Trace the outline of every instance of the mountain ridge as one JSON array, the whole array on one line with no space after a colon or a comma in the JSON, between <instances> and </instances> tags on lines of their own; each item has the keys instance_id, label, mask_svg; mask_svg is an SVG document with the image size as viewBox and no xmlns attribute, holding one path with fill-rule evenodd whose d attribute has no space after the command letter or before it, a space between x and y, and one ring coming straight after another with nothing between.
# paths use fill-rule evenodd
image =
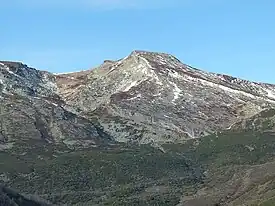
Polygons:
<instances>
[{"instance_id":1,"label":"mountain ridge","mask_svg":"<svg viewBox=\"0 0 275 206\"><path fill-rule=\"evenodd\" d=\"M274 104L274 85L252 82L224 75L206 72L194 68L184 64L170 54L141 51L134 51L128 56L115 62L109 62L100 66L94 70L90 70L90 72L85 74L87 77L86 87L91 82L90 87L85 90L81 86L81 92L85 91L86 95L82 94L88 98L94 95L92 86L98 82L95 86L95 90L106 82L106 86L102 86L98 93L93 99L88 101L93 102L97 97L104 98L88 110L92 111L101 105L109 102L125 100L128 94L130 100L139 100L142 98L137 91L143 87L147 87L145 93L151 91L147 96L147 101L152 100L154 96L158 96L162 92L163 88L167 87L165 96L170 95L171 97L169 101L161 102L162 105L169 105L172 101L173 105L179 104L183 91L187 89L192 90L192 84L203 89L209 87L206 91L210 94L213 91L221 92L227 94L230 99L232 95L237 97L239 102L258 102L253 104L259 105L261 103ZM192 97L185 97L183 100L193 101L192 95L185 92ZM78 92L74 92L79 94L74 98L83 99ZM74 74L72 73L66 76L73 79ZM103 91L107 86L110 90ZM131 94L131 91L136 94L136 96ZM72 92L69 96L75 95ZM109 97L103 94L110 94ZM66 77L64 73L61 77ZM192 92L196 95L197 91ZM117 83L117 87L113 86ZM186 131L181 131L183 132L191 133ZM181 84L180 87L176 84ZM88 108L81 108L85 110Z\"/></svg>"},{"instance_id":2,"label":"mountain ridge","mask_svg":"<svg viewBox=\"0 0 275 206\"><path fill-rule=\"evenodd\" d=\"M9 79L14 79L9 85L15 84L12 91L22 95L41 97L50 99L53 104L57 104L81 117L98 122L107 133L118 141L149 143L163 143L167 141L183 141L189 138L196 138L227 129L236 122L254 115L266 108L275 104L275 85L253 82L226 75L207 72L188 66L172 55L164 53L135 50L122 59L115 61L105 61L98 68L69 73L55 74L30 68L21 63L15 62L1 61L2 66L2 73L6 71ZM3 82L8 78L1 78ZM237 115L244 112L244 116ZM3 90L9 90L4 86ZM19 86L17 82L22 82ZM160 138L158 134L163 134Z\"/></svg>"}]
</instances>

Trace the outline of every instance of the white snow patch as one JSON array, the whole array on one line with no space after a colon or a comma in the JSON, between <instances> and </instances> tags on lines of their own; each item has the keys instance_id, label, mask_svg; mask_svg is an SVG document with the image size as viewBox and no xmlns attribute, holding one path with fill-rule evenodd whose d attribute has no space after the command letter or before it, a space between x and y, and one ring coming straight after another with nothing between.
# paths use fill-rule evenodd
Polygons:
<instances>
[{"instance_id":1,"label":"white snow patch","mask_svg":"<svg viewBox=\"0 0 275 206\"><path fill-rule=\"evenodd\" d=\"M154 94L153 97L160 96L161 96L161 95L160 91L158 94Z\"/></svg>"},{"instance_id":2,"label":"white snow patch","mask_svg":"<svg viewBox=\"0 0 275 206\"><path fill-rule=\"evenodd\" d=\"M267 96L272 99L275 99L275 93L272 91L268 89L263 89L267 92Z\"/></svg>"},{"instance_id":3,"label":"white snow patch","mask_svg":"<svg viewBox=\"0 0 275 206\"><path fill-rule=\"evenodd\" d=\"M217 77L223 81L226 81L224 77L220 75L218 76Z\"/></svg>"},{"instance_id":4,"label":"white snow patch","mask_svg":"<svg viewBox=\"0 0 275 206\"><path fill-rule=\"evenodd\" d=\"M141 72L147 77L151 77L156 80L156 84L160 85L161 87L163 84L160 80L158 76L152 69L152 67L146 59L142 57L139 58L143 58L147 63L146 65L140 64L135 68L140 69L141 69ZM145 66L147 65L148 67ZM149 70L148 68L149 66Z\"/></svg>"},{"instance_id":5,"label":"white snow patch","mask_svg":"<svg viewBox=\"0 0 275 206\"><path fill-rule=\"evenodd\" d=\"M122 91L127 92L128 91L133 87L137 85L138 85L138 81L134 81L129 84L131 85L126 86L126 88Z\"/></svg>"},{"instance_id":6,"label":"white snow patch","mask_svg":"<svg viewBox=\"0 0 275 206\"><path fill-rule=\"evenodd\" d=\"M229 130L236 124L235 123L231 124L228 128L225 129L228 130Z\"/></svg>"},{"instance_id":7,"label":"white snow patch","mask_svg":"<svg viewBox=\"0 0 275 206\"><path fill-rule=\"evenodd\" d=\"M47 100L44 101L47 102L47 103L52 105L56 107L60 106L59 105L53 102L51 102Z\"/></svg>"},{"instance_id":8,"label":"white snow patch","mask_svg":"<svg viewBox=\"0 0 275 206\"><path fill-rule=\"evenodd\" d=\"M124 58L120 60L115 63L115 67L119 66L122 62L126 60L129 56L128 56L124 57Z\"/></svg>"},{"instance_id":9,"label":"white snow patch","mask_svg":"<svg viewBox=\"0 0 275 206\"><path fill-rule=\"evenodd\" d=\"M164 58L160 55L156 56L158 57L158 62L163 65L166 65L167 63L166 59Z\"/></svg>"},{"instance_id":10,"label":"white snow patch","mask_svg":"<svg viewBox=\"0 0 275 206\"><path fill-rule=\"evenodd\" d=\"M140 57L146 64L149 68L153 69L153 68L150 64L146 58L142 57Z\"/></svg>"},{"instance_id":11,"label":"white snow patch","mask_svg":"<svg viewBox=\"0 0 275 206\"><path fill-rule=\"evenodd\" d=\"M138 94L138 95L127 100L133 100L139 98L141 98L141 94Z\"/></svg>"},{"instance_id":12,"label":"white snow patch","mask_svg":"<svg viewBox=\"0 0 275 206\"><path fill-rule=\"evenodd\" d=\"M192 130L192 134L186 131L183 131L183 133L187 134L190 138L195 139L196 138L194 132Z\"/></svg>"},{"instance_id":13,"label":"white snow patch","mask_svg":"<svg viewBox=\"0 0 275 206\"><path fill-rule=\"evenodd\" d=\"M109 71L109 73L110 73L116 69L118 67L113 66Z\"/></svg>"},{"instance_id":14,"label":"white snow patch","mask_svg":"<svg viewBox=\"0 0 275 206\"><path fill-rule=\"evenodd\" d=\"M6 70L11 74L15 75L16 74L12 71L10 71L10 70L7 66Z\"/></svg>"},{"instance_id":15,"label":"white snow patch","mask_svg":"<svg viewBox=\"0 0 275 206\"><path fill-rule=\"evenodd\" d=\"M86 70L82 70L78 71L67 72L61 73L52 73L55 75L61 75L70 74L77 73L85 71Z\"/></svg>"},{"instance_id":16,"label":"white snow patch","mask_svg":"<svg viewBox=\"0 0 275 206\"><path fill-rule=\"evenodd\" d=\"M59 105L57 104L52 102L51 104L57 107Z\"/></svg>"},{"instance_id":17,"label":"white snow patch","mask_svg":"<svg viewBox=\"0 0 275 206\"><path fill-rule=\"evenodd\" d=\"M144 71L144 68L146 69L146 67L142 66L144 65L140 64L136 67L139 69L143 69L142 71Z\"/></svg>"},{"instance_id":18,"label":"white snow patch","mask_svg":"<svg viewBox=\"0 0 275 206\"><path fill-rule=\"evenodd\" d=\"M200 82L201 84L213 87L216 87L225 91L232 93L239 94L249 97L253 99L254 99L258 98L256 96L246 92L234 89L221 85L211 82L210 82L206 80L192 77L188 76L185 76L185 80L190 81Z\"/></svg>"},{"instance_id":19,"label":"white snow patch","mask_svg":"<svg viewBox=\"0 0 275 206\"><path fill-rule=\"evenodd\" d=\"M20 76L16 74L12 71L8 68L10 67L5 67L5 68L8 72L9 73L18 77L20 77Z\"/></svg>"},{"instance_id":20,"label":"white snow patch","mask_svg":"<svg viewBox=\"0 0 275 206\"><path fill-rule=\"evenodd\" d=\"M255 148L251 146L247 145L245 145L245 149L246 147L251 153L254 149L255 151Z\"/></svg>"},{"instance_id":21,"label":"white snow patch","mask_svg":"<svg viewBox=\"0 0 275 206\"><path fill-rule=\"evenodd\" d=\"M193 97L193 95L188 93L186 93L184 94L190 97Z\"/></svg>"},{"instance_id":22,"label":"white snow patch","mask_svg":"<svg viewBox=\"0 0 275 206\"><path fill-rule=\"evenodd\" d=\"M174 93L174 97L172 101L173 102L174 102L178 99L181 94L182 90L173 82L170 83L172 83L174 87L173 91Z\"/></svg>"}]
</instances>

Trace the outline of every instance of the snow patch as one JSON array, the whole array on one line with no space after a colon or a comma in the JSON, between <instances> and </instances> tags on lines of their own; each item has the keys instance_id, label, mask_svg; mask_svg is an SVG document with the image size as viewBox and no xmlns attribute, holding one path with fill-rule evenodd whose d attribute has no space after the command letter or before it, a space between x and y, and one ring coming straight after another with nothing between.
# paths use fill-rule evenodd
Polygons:
<instances>
[{"instance_id":1,"label":"snow patch","mask_svg":"<svg viewBox=\"0 0 275 206\"><path fill-rule=\"evenodd\" d=\"M128 91L133 87L138 85L138 81L134 81L129 84L131 85L126 86L126 88L122 91L127 92Z\"/></svg>"},{"instance_id":2,"label":"snow patch","mask_svg":"<svg viewBox=\"0 0 275 206\"><path fill-rule=\"evenodd\" d=\"M255 151L255 148L251 146L247 145L245 145L245 149L246 147L251 153L254 149Z\"/></svg>"},{"instance_id":3,"label":"snow patch","mask_svg":"<svg viewBox=\"0 0 275 206\"><path fill-rule=\"evenodd\" d=\"M203 85L214 87L218 88L227 92L228 92L240 95L246 96L250 98L255 99L260 98L252 94L242 91L234 89L221 85L211 82L210 82L206 80L192 77L188 76L185 76L185 80L188 81L192 81L199 82ZM274 103L273 100L272 102Z\"/></svg>"},{"instance_id":4,"label":"snow patch","mask_svg":"<svg viewBox=\"0 0 275 206\"><path fill-rule=\"evenodd\" d=\"M57 107L58 107L58 104L52 102L51 104Z\"/></svg>"},{"instance_id":5,"label":"snow patch","mask_svg":"<svg viewBox=\"0 0 275 206\"><path fill-rule=\"evenodd\" d=\"M153 68L150 64L146 58L142 57L140 57L145 63L149 68L153 69Z\"/></svg>"},{"instance_id":6,"label":"snow patch","mask_svg":"<svg viewBox=\"0 0 275 206\"><path fill-rule=\"evenodd\" d=\"M172 101L173 102L174 102L178 99L181 94L182 90L173 82L170 83L172 83L174 87L173 91L174 93L174 97Z\"/></svg>"},{"instance_id":7,"label":"snow patch","mask_svg":"<svg viewBox=\"0 0 275 206\"><path fill-rule=\"evenodd\" d=\"M167 63L166 59L164 58L160 55L156 56L158 57L158 62L163 65L166 65Z\"/></svg>"},{"instance_id":8,"label":"snow patch","mask_svg":"<svg viewBox=\"0 0 275 206\"><path fill-rule=\"evenodd\" d=\"M74 71L70 72L58 73L52 73L55 75L61 75L70 74L77 73L85 71L86 70L82 70L80 71Z\"/></svg>"},{"instance_id":9,"label":"snow patch","mask_svg":"<svg viewBox=\"0 0 275 206\"><path fill-rule=\"evenodd\" d=\"M138 95L127 100L133 100L139 98L141 98L141 94L138 94Z\"/></svg>"},{"instance_id":10,"label":"snow patch","mask_svg":"<svg viewBox=\"0 0 275 206\"><path fill-rule=\"evenodd\" d=\"M9 67L6 67L6 70L11 74L15 75L16 74L12 71L10 71Z\"/></svg>"},{"instance_id":11,"label":"snow patch","mask_svg":"<svg viewBox=\"0 0 275 206\"><path fill-rule=\"evenodd\" d=\"M16 74L12 71L8 68L10 67L5 67L5 68L8 72L9 73L15 76L20 77L20 76Z\"/></svg>"},{"instance_id":12,"label":"snow patch","mask_svg":"<svg viewBox=\"0 0 275 206\"><path fill-rule=\"evenodd\" d=\"M122 62L126 60L129 56L128 56L124 57L124 58L120 60L115 63L115 67L119 66Z\"/></svg>"},{"instance_id":13,"label":"snow patch","mask_svg":"<svg viewBox=\"0 0 275 206\"><path fill-rule=\"evenodd\" d=\"M158 94L154 94L153 97L160 96L161 96L161 95L160 91Z\"/></svg>"},{"instance_id":14,"label":"snow patch","mask_svg":"<svg viewBox=\"0 0 275 206\"><path fill-rule=\"evenodd\" d=\"M267 96L270 98L275 100L275 93L272 91L268 89L263 89L267 92Z\"/></svg>"},{"instance_id":15,"label":"snow patch","mask_svg":"<svg viewBox=\"0 0 275 206\"><path fill-rule=\"evenodd\" d=\"M151 66L148 61L148 64L145 65L141 64L140 64L135 68L140 69L141 69L141 72L147 77L151 77L156 80L156 84L160 85L161 87L163 84L160 80L157 74L152 70L152 66ZM141 57L139 58L143 58L146 62L147 60L145 58ZM149 70L146 66L146 65L149 66Z\"/></svg>"}]
</instances>

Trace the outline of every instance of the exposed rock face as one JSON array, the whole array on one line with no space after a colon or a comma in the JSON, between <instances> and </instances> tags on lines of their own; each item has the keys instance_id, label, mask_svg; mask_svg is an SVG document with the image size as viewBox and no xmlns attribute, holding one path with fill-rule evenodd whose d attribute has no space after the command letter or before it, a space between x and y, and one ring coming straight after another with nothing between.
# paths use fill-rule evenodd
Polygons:
<instances>
[{"instance_id":1,"label":"exposed rock face","mask_svg":"<svg viewBox=\"0 0 275 206\"><path fill-rule=\"evenodd\" d=\"M24 135L20 133L20 138L25 136L45 139L49 141L62 141L66 139L100 139L109 141L112 137L119 141L125 142L152 143L175 142L193 138L202 137L213 132L230 128L235 123L251 117L275 104L275 85L263 84L243 80L225 75L204 72L184 64L170 54L139 51L134 51L127 57L118 61L107 60L96 69L59 75L37 70L20 63L10 62L0 62L0 87L2 95L1 105L2 119L5 118L2 128L0 139L7 139L18 136L12 131L20 131L24 124L28 128L22 131ZM102 139L98 131L103 135Z\"/></svg>"},{"instance_id":2,"label":"exposed rock face","mask_svg":"<svg viewBox=\"0 0 275 206\"><path fill-rule=\"evenodd\" d=\"M61 96L66 103L77 108L80 113L88 118L97 118L107 131L119 141L137 141L142 143L155 142L180 141L190 138L197 138L219 130L227 129L235 122L254 115L263 109L275 103L275 85L263 84L243 80L225 75L204 72L184 64L174 57L168 54L138 51L134 51L127 57L116 62L106 61L99 67L91 71L59 75L57 77L57 82Z\"/></svg>"},{"instance_id":3,"label":"exposed rock face","mask_svg":"<svg viewBox=\"0 0 275 206\"><path fill-rule=\"evenodd\" d=\"M85 142L86 144L95 145L106 142L111 141L111 138L103 132L101 128L90 121L63 108L64 103L57 92L57 86L55 82L55 76L47 72L36 70L20 63L10 62L0 62L0 85L1 89L0 110L0 142L6 144L14 141L37 139L49 142L58 142L81 143Z\"/></svg>"},{"instance_id":4,"label":"exposed rock face","mask_svg":"<svg viewBox=\"0 0 275 206\"><path fill-rule=\"evenodd\" d=\"M47 72L41 71L35 70L37 69L29 68L28 66L21 63L13 62L8 62L0 61L0 76L2 87L2 92L14 93L23 96L42 96L59 98L57 94L56 95L57 87L55 83L55 76Z\"/></svg>"}]
</instances>

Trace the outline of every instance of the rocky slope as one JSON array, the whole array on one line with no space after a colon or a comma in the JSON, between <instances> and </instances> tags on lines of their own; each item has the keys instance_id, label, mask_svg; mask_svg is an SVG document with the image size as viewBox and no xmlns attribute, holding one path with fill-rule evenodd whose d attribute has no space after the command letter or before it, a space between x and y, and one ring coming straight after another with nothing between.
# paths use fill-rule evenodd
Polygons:
<instances>
[{"instance_id":1,"label":"rocky slope","mask_svg":"<svg viewBox=\"0 0 275 206\"><path fill-rule=\"evenodd\" d=\"M57 75L56 79L58 91L63 101L74 108L83 116L90 119L96 119L104 127L105 131L119 141L129 141L143 143L157 143L182 141L188 139L202 137L212 133L230 128L234 123L250 117L275 104L275 85L251 82L224 75L205 72L191 67L182 63L174 57L168 54L139 51L134 51L127 57L118 61L106 61L97 68L83 72Z\"/></svg>"},{"instance_id":2,"label":"rocky slope","mask_svg":"<svg viewBox=\"0 0 275 206\"><path fill-rule=\"evenodd\" d=\"M77 144L96 145L112 141L112 138L105 133L99 125L88 120L83 117L77 115L63 107L64 103L58 93L58 89L55 82L55 76L47 72L37 70L20 63L10 62L0 62L0 69L0 138L1 148L10 147L14 142L29 140L42 140L46 142L65 142L69 144Z\"/></svg>"},{"instance_id":3,"label":"rocky slope","mask_svg":"<svg viewBox=\"0 0 275 206\"><path fill-rule=\"evenodd\" d=\"M0 66L1 118L1 126L0 141L19 137L38 138L53 142L67 141L73 144L82 139L82 143L95 144L100 141L107 142L111 141L159 144L170 142L181 142L187 139L197 138L230 128L232 125L251 117L267 108L273 107L275 103L275 86L270 84L256 83L220 74L209 73L196 69L184 64L170 54L141 51L134 51L128 56L118 61L105 61L100 67L90 70L65 74L53 74L31 68L21 63L1 61ZM21 130L22 126L28 129Z\"/></svg>"}]
</instances>

